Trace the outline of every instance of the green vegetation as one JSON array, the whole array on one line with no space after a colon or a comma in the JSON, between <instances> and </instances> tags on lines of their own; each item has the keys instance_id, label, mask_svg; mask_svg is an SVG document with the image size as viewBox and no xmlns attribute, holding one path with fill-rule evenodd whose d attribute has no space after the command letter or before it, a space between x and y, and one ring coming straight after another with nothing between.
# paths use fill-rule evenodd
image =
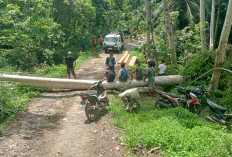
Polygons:
<instances>
[{"instance_id":1,"label":"green vegetation","mask_svg":"<svg viewBox=\"0 0 232 157\"><path fill-rule=\"evenodd\" d=\"M164 156L184 156L182 157L191 156L231 156L232 152L231 148L232 138L232 134L227 131L224 127L217 124L210 123L200 119L198 116L191 113L181 108L177 108L165 110L154 110L154 102L149 98L141 102L141 108L137 110L137 114L133 117L133 115L125 111L124 105L122 101L114 96L112 95L110 105L111 111L114 115L114 116L111 122L120 128L123 134L120 138L127 146L133 149L134 147L139 146L147 147L148 148L153 146L161 148Z\"/></svg>"},{"instance_id":2,"label":"green vegetation","mask_svg":"<svg viewBox=\"0 0 232 157\"><path fill-rule=\"evenodd\" d=\"M181 86L191 87L195 87L202 83L208 88L212 75L212 71L206 74L201 78L193 83L197 78L210 70L214 68L216 52L215 51L218 47L220 37L225 19L226 11L228 7L228 0L221 0L216 5L215 15L214 38L209 34L210 29L212 0L207 0L204 6L206 9L205 15L206 23L200 23L199 14L200 0L174 1L166 1L170 10L170 18L173 29L174 44L176 51L178 66L171 65L170 55L169 38L167 35L167 26L162 9L162 0L148 0L150 6L144 7L144 0L41 0L37 1L33 0L0 0L0 72L17 72L20 74L27 74L41 77L58 78L65 77L66 73L66 68L63 64L63 59L67 54L68 51L72 51L74 57L78 58L77 63L77 67L85 61L90 59L96 55L92 50L92 38L94 34L98 38L101 34L105 35L111 32L118 32L124 35L128 35L131 27L134 34L140 27L144 34L146 33L146 22L151 26L151 54L156 57L158 64L161 59L165 59L167 68L166 75L179 74L185 77L186 83ZM122 140L131 148L141 145L145 147L160 146L165 156L231 156L231 134L226 129L221 126L203 121L196 116L180 108L167 110L155 111L153 107L154 102L148 99L141 103L142 107L134 117L123 110L122 103L119 99L112 97L111 105L114 116L112 123L120 127L123 133ZM26 110L26 104L30 99L40 96L43 90L34 88L23 87L19 85L5 82L0 82L0 132L7 121L13 118L19 113ZM223 71L219 81L218 91L214 94L221 99L221 105L228 107L232 112L232 74L226 71ZM232 33L230 33L223 67L232 71ZM202 51L202 47L200 31L204 24L207 33L205 37L209 43L208 39L213 39L214 46L212 51ZM145 44L140 48L135 48L131 53L131 55L137 56L143 68L146 67L144 56L148 53ZM57 118L57 115L50 115L44 124L44 128L53 128L52 120ZM79 51L82 51L82 37L86 37L86 51L80 55ZM144 8L150 8L151 12L151 21L146 21L146 11ZM132 66L129 70L134 70L136 66ZM175 91L169 87L165 89Z\"/></svg>"},{"instance_id":3,"label":"green vegetation","mask_svg":"<svg viewBox=\"0 0 232 157\"><path fill-rule=\"evenodd\" d=\"M55 66L56 65L50 66L44 66L44 67L40 69L36 68L33 69L34 72L32 73L36 76L42 77L55 78L60 78L65 76L66 74L66 69L65 65L61 65L63 64L59 65Z\"/></svg>"},{"instance_id":4,"label":"green vegetation","mask_svg":"<svg viewBox=\"0 0 232 157\"><path fill-rule=\"evenodd\" d=\"M43 127L47 129L52 129L56 127L52 124L47 122L45 122L43 126Z\"/></svg>"},{"instance_id":5,"label":"green vegetation","mask_svg":"<svg viewBox=\"0 0 232 157\"><path fill-rule=\"evenodd\" d=\"M26 104L30 99L41 96L42 89L33 88L29 87L24 87L19 85L8 83L4 83L0 82L0 132L1 132L5 123L10 120L14 118L20 111L24 111L27 109Z\"/></svg>"}]
</instances>

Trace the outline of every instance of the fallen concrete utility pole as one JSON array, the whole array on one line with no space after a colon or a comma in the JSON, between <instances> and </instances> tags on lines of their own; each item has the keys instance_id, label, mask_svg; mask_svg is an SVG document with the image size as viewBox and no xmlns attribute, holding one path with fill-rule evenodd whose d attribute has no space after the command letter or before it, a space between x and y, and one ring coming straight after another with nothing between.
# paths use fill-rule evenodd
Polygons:
<instances>
[{"instance_id":1,"label":"fallen concrete utility pole","mask_svg":"<svg viewBox=\"0 0 232 157\"><path fill-rule=\"evenodd\" d=\"M94 82L97 82L94 80L84 80L66 79L48 78L36 77L24 76L14 75L2 74L1 76L0 74L0 79L4 81L15 82L21 83L22 85L50 89L72 89L85 90L89 88ZM159 86L166 85L174 85L179 84L183 82L183 77L178 75L170 75L168 76L157 76L155 80L156 81L156 85L161 85ZM127 82L122 82L116 81L111 83L105 82L104 81L103 86L107 89L119 89L123 88L128 85L129 81ZM136 87L143 87L148 85L148 82L139 81L133 80L129 87L129 88Z\"/></svg>"},{"instance_id":2,"label":"fallen concrete utility pole","mask_svg":"<svg viewBox=\"0 0 232 157\"><path fill-rule=\"evenodd\" d=\"M103 85L106 89L121 89L127 86L130 88L139 87L144 87L148 86L148 81L144 82L143 80L141 81L134 80L129 84L130 81L124 82L117 81L109 83L110 82L104 82ZM176 85L180 84L184 82L183 77L179 75L168 75L166 76L159 76L155 77L155 85L157 86L172 85Z\"/></svg>"},{"instance_id":3,"label":"fallen concrete utility pole","mask_svg":"<svg viewBox=\"0 0 232 157\"><path fill-rule=\"evenodd\" d=\"M17 82L23 84L21 85L36 87L44 88L49 89L78 89L83 90L87 89L96 81L92 80L84 80L66 79L48 78L36 77L24 76L14 75L2 74L1 76L0 74L0 79L4 80L2 81Z\"/></svg>"}]
</instances>

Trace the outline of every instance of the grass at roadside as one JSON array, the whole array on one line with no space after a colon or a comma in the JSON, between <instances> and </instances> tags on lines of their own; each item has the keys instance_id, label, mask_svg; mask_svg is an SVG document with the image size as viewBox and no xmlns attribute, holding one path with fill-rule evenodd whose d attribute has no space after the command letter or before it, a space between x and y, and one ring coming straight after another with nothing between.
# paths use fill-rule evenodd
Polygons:
<instances>
[{"instance_id":1,"label":"grass at roadside","mask_svg":"<svg viewBox=\"0 0 232 157\"><path fill-rule=\"evenodd\" d=\"M177 108L165 110L154 110L154 101L148 98L141 103L141 108L137 112L134 117L129 113L125 111L124 106L120 99L119 99L114 96L111 97L110 105L111 111L114 115L113 119L111 121L112 123L120 128L122 132L122 136L120 138L128 147L133 148L140 146L148 148L153 147L161 147L163 156L176 156L180 157L195 156L232 156L232 134L229 132L222 126L215 124L202 120L197 116L181 108Z\"/></svg>"},{"instance_id":2,"label":"grass at roadside","mask_svg":"<svg viewBox=\"0 0 232 157\"><path fill-rule=\"evenodd\" d=\"M5 124L7 124L10 120L14 119L17 114L22 111L25 111L27 108L26 103L33 98L38 97L40 97L43 90L44 89L33 88L29 87L25 87L18 85L10 83L4 83L0 82L0 133L1 133L3 129Z\"/></svg>"}]
</instances>

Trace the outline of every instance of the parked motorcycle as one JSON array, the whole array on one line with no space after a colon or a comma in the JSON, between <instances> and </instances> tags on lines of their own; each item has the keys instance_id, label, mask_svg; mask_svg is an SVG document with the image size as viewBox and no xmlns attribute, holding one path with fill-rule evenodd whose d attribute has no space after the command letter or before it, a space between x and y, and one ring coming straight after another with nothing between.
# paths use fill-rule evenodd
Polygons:
<instances>
[{"instance_id":1,"label":"parked motorcycle","mask_svg":"<svg viewBox=\"0 0 232 157\"><path fill-rule=\"evenodd\" d=\"M130 113L134 114L135 110L140 107L140 105L137 100L132 96L134 95L129 94L125 94L125 95L121 97L121 100L125 103L126 111L127 109ZM132 83L132 79L128 84L127 86L126 86L122 89L120 90L122 91L126 89L128 89L129 85ZM139 97L139 94L138 95Z\"/></svg>"},{"instance_id":2,"label":"parked motorcycle","mask_svg":"<svg viewBox=\"0 0 232 157\"><path fill-rule=\"evenodd\" d=\"M158 93L161 98L156 101L155 106L156 109L165 108L183 107L185 107L185 103L186 103L183 98L183 97L180 96L173 93L163 92L164 91L159 91Z\"/></svg>"},{"instance_id":3,"label":"parked motorcycle","mask_svg":"<svg viewBox=\"0 0 232 157\"><path fill-rule=\"evenodd\" d=\"M86 93L88 94L82 93L80 96L82 100L81 103L82 105L86 105L88 101L87 97L90 95L95 95L100 96L104 91L103 87L101 85L103 80L96 82L87 90L89 91L90 90L94 90L98 92L96 93Z\"/></svg>"},{"instance_id":4,"label":"parked motorcycle","mask_svg":"<svg viewBox=\"0 0 232 157\"><path fill-rule=\"evenodd\" d=\"M207 90L205 89L203 83L201 86L196 88L192 89L192 91L200 100L205 95L207 99L206 100L205 109L201 111L200 116L201 117L208 120L213 122L217 122L225 125L230 124L232 124L228 121L231 119L231 116L226 115L225 112L229 110L228 109L224 107L219 105L220 103L219 99L215 97L210 96L210 94L208 94L213 92L211 90Z\"/></svg>"},{"instance_id":5,"label":"parked motorcycle","mask_svg":"<svg viewBox=\"0 0 232 157\"><path fill-rule=\"evenodd\" d=\"M220 106L215 103L209 99L207 99L206 107L207 106L210 108L207 108L202 111L200 115L201 117L214 122L218 122L224 124L226 124L229 119L230 118L226 116L225 113L227 110L227 108Z\"/></svg>"},{"instance_id":6,"label":"parked motorcycle","mask_svg":"<svg viewBox=\"0 0 232 157\"><path fill-rule=\"evenodd\" d=\"M107 95L107 91L105 91L102 85L103 80L96 82L87 90L95 90L98 92L95 94L89 93L81 95L82 103L83 104L85 104L85 113L89 121L95 121L97 117L99 112L108 105L109 105L109 101Z\"/></svg>"},{"instance_id":7,"label":"parked motorcycle","mask_svg":"<svg viewBox=\"0 0 232 157\"><path fill-rule=\"evenodd\" d=\"M199 115L201 112L203 107L202 106L198 99L198 98L192 91L192 89L187 89L182 87L178 87L178 90L177 91L181 94L183 94L183 98L186 102L184 107L183 105L184 108L189 110L190 112L195 113Z\"/></svg>"},{"instance_id":8,"label":"parked motorcycle","mask_svg":"<svg viewBox=\"0 0 232 157\"><path fill-rule=\"evenodd\" d=\"M122 97L121 100L125 103L126 111L127 109L130 113L134 114L135 109L140 107L140 105L136 99L131 97L131 95L127 94L126 93L125 97Z\"/></svg>"},{"instance_id":9,"label":"parked motorcycle","mask_svg":"<svg viewBox=\"0 0 232 157\"><path fill-rule=\"evenodd\" d=\"M201 108L197 111L200 111L199 116L207 120L214 122L217 122L226 125L228 124L229 125L232 123L228 121L231 119L231 116L225 114L225 113L227 110L228 109L217 104L221 103L217 97L213 97L209 94L213 92L213 91L205 89L203 84L199 87L191 89L192 96L194 96L194 99L198 100L202 99L205 94L206 98L206 104L204 105L205 109L203 109L203 105L201 105ZM190 106L192 106L191 104Z\"/></svg>"},{"instance_id":10,"label":"parked motorcycle","mask_svg":"<svg viewBox=\"0 0 232 157\"><path fill-rule=\"evenodd\" d=\"M155 105L156 109L161 108L168 108L181 107L187 109L191 112L199 114L202 108L202 106L199 102L196 96L196 95L191 92L191 89L186 89L182 87L177 87L178 92L181 94L183 94L183 96L180 96L173 93L163 92L161 91L157 93L161 96L161 98L157 100Z\"/></svg>"},{"instance_id":11,"label":"parked motorcycle","mask_svg":"<svg viewBox=\"0 0 232 157\"><path fill-rule=\"evenodd\" d=\"M218 98L217 97L213 97L210 93L211 93L215 92L211 90L206 90L203 84L202 83L199 87L195 88L194 88L190 91L195 94L200 101L201 101L201 100L205 94L206 98L207 98L214 102L218 104L220 104L220 102Z\"/></svg>"}]
</instances>

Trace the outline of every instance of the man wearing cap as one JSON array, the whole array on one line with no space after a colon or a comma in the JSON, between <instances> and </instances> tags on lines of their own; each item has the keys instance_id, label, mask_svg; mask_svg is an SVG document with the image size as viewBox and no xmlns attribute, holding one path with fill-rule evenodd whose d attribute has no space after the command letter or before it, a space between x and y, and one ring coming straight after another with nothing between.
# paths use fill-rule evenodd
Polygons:
<instances>
[{"instance_id":1,"label":"man wearing cap","mask_svg":"<svg viewBox=\"0 0 232 157\"><path fill-rule=\"evenodd\" d=\"M67 68L67 72L69 79L71 78L70 76L70 72L71 70L72 74L76 80L75 70L74 72L74 70L76 66L76 59L72 56L72 52L70 51L69 50L68 55L69 56L65 57L64 61L63 61L65 65Z\"/></svg>"}]
</instances>

